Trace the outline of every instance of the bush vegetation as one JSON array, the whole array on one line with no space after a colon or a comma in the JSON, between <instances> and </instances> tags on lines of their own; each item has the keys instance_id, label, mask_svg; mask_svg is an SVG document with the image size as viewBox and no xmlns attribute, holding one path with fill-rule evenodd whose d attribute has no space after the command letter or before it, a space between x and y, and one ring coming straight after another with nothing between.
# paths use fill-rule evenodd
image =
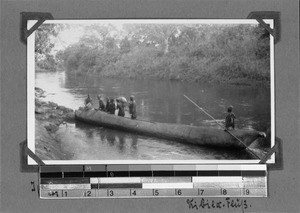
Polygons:
<instances>
[{"instance_id":1,"label":"bush vegetation","mask_svg":"<svg viewBox=\"0 0 300 213\"><path fill-rule=\"evenodd\" d=\"M258 25L243 24L237 25L219 25L199 24L195 25L155 24L125 24L122 29L117 29L110 25L92 25L86 27L86 34L76 43L57 53L55 59L63 64L67 72L91 73L107 77L138 78L154 78L189 81L231 83L260 82L268 85L270 80L270 42L269 35L263 28Z\"/></svg>"}]
</instances>

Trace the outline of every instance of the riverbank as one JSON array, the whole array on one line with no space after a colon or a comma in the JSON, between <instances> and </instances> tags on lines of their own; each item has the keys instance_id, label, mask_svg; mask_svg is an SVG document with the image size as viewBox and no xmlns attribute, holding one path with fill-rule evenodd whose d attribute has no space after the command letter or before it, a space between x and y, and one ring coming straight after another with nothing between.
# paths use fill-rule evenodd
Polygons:
<instances>
[{"instance_id":1,"label":"riverbank","mask_svg":"<svg viewBox=\"0 0 300 213\"><path fill-rule=\"evenodd\" d=\"M224 86L258 87L263 88L270 88L270 79L257 79L238 77L234 78L221 76L222 75L217 75L213 76L210 74L198 76L189 77L177 75L178 76L167 76L158 74L152 75L137 75L123 71L119 71L114 73L108 72L109 71L100 73L95 70L91 69L87 72L83 72L79 70L68 71L66 72L74 75L86 77L86 76L106 78L115 79L120 79L120 78L124 79L141 80L150 80L163 81L180 82L191 83L206 84Z\"/></svg>"},{"instance_id":2,"label":"riverbank","mask_svg":"<svg viewBox=\"0 0 300 213\"><path fill-rule=\"evenodd\" d=\"M66 123L74 121L74 110L70 109L52 102L48 102L42 101L42 98L45 97L45 91L39 88L35 88L35 154L43 160L68 160L72 158L72 153L67 153L63 151L60 140L57 139L62 136L59 135L59 131L63 126L68 124Z\"/></svg>"}]
</instances>

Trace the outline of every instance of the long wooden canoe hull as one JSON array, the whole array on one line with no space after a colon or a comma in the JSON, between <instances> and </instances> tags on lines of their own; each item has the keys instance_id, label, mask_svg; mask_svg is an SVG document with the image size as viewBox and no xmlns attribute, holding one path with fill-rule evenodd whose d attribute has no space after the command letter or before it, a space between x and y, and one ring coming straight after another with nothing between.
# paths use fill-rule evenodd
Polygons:
<instances>
[{"instance_id":1,"label":"long wooden canoe hull","mask_svg":"<svg viewBox=\"0 0 300 213\"><path fill-rule=\"evenodd\" d=\"M224 148L244 149L252 143L259 137L263 135L262 133L254 130L235 130L229 131L243 142L243 144L228 133L223 130L215 128L207 127L193 126L177 124L162 123L150 122L121 117L92 109L93 110L75 110L75 118L80 121L91 124L135 133L144 135L178 141L191 144Z\"/></svg>"}]
</instances>

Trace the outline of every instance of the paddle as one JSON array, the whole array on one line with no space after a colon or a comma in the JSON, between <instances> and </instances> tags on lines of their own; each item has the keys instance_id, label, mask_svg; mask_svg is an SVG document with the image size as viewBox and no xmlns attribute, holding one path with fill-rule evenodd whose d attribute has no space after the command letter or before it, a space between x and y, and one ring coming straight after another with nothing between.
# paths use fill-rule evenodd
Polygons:
<instances>
[{"instance_id":1,"label":"paddle","mask_svg":"<svg viewBox=\"0 0 300 213\"><path fill-rule=\"evenodd\" d=\"M219 126L233 137L243 145L252 155L259 159L261 158L252 151L238 138L233 134L230 132L225 128L224 128L222 124L221 124L213 117L197 104L195 102L185 95L182 95L187 99L203 112L215 121Z\"/></svg>"}]
</instances>

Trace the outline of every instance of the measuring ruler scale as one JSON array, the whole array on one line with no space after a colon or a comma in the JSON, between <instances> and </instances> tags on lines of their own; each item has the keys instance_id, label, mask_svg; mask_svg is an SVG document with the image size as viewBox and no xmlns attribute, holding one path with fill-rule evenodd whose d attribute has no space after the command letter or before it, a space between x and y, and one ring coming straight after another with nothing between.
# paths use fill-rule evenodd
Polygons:
<instances>
[{"instance_id":1,"label":"measuring ruler scale","mask_svg":"<svg viewBox=\"0 0 300 213\"><path fill-rule=\"evenodd\" d=\"M40 198L49 199L74 198L119 198L172 197L267 197L267 174L266 165L257 165L98 165L76 166L41 166L39 176L39 186Z\"/></svg>"}]
</instances>

